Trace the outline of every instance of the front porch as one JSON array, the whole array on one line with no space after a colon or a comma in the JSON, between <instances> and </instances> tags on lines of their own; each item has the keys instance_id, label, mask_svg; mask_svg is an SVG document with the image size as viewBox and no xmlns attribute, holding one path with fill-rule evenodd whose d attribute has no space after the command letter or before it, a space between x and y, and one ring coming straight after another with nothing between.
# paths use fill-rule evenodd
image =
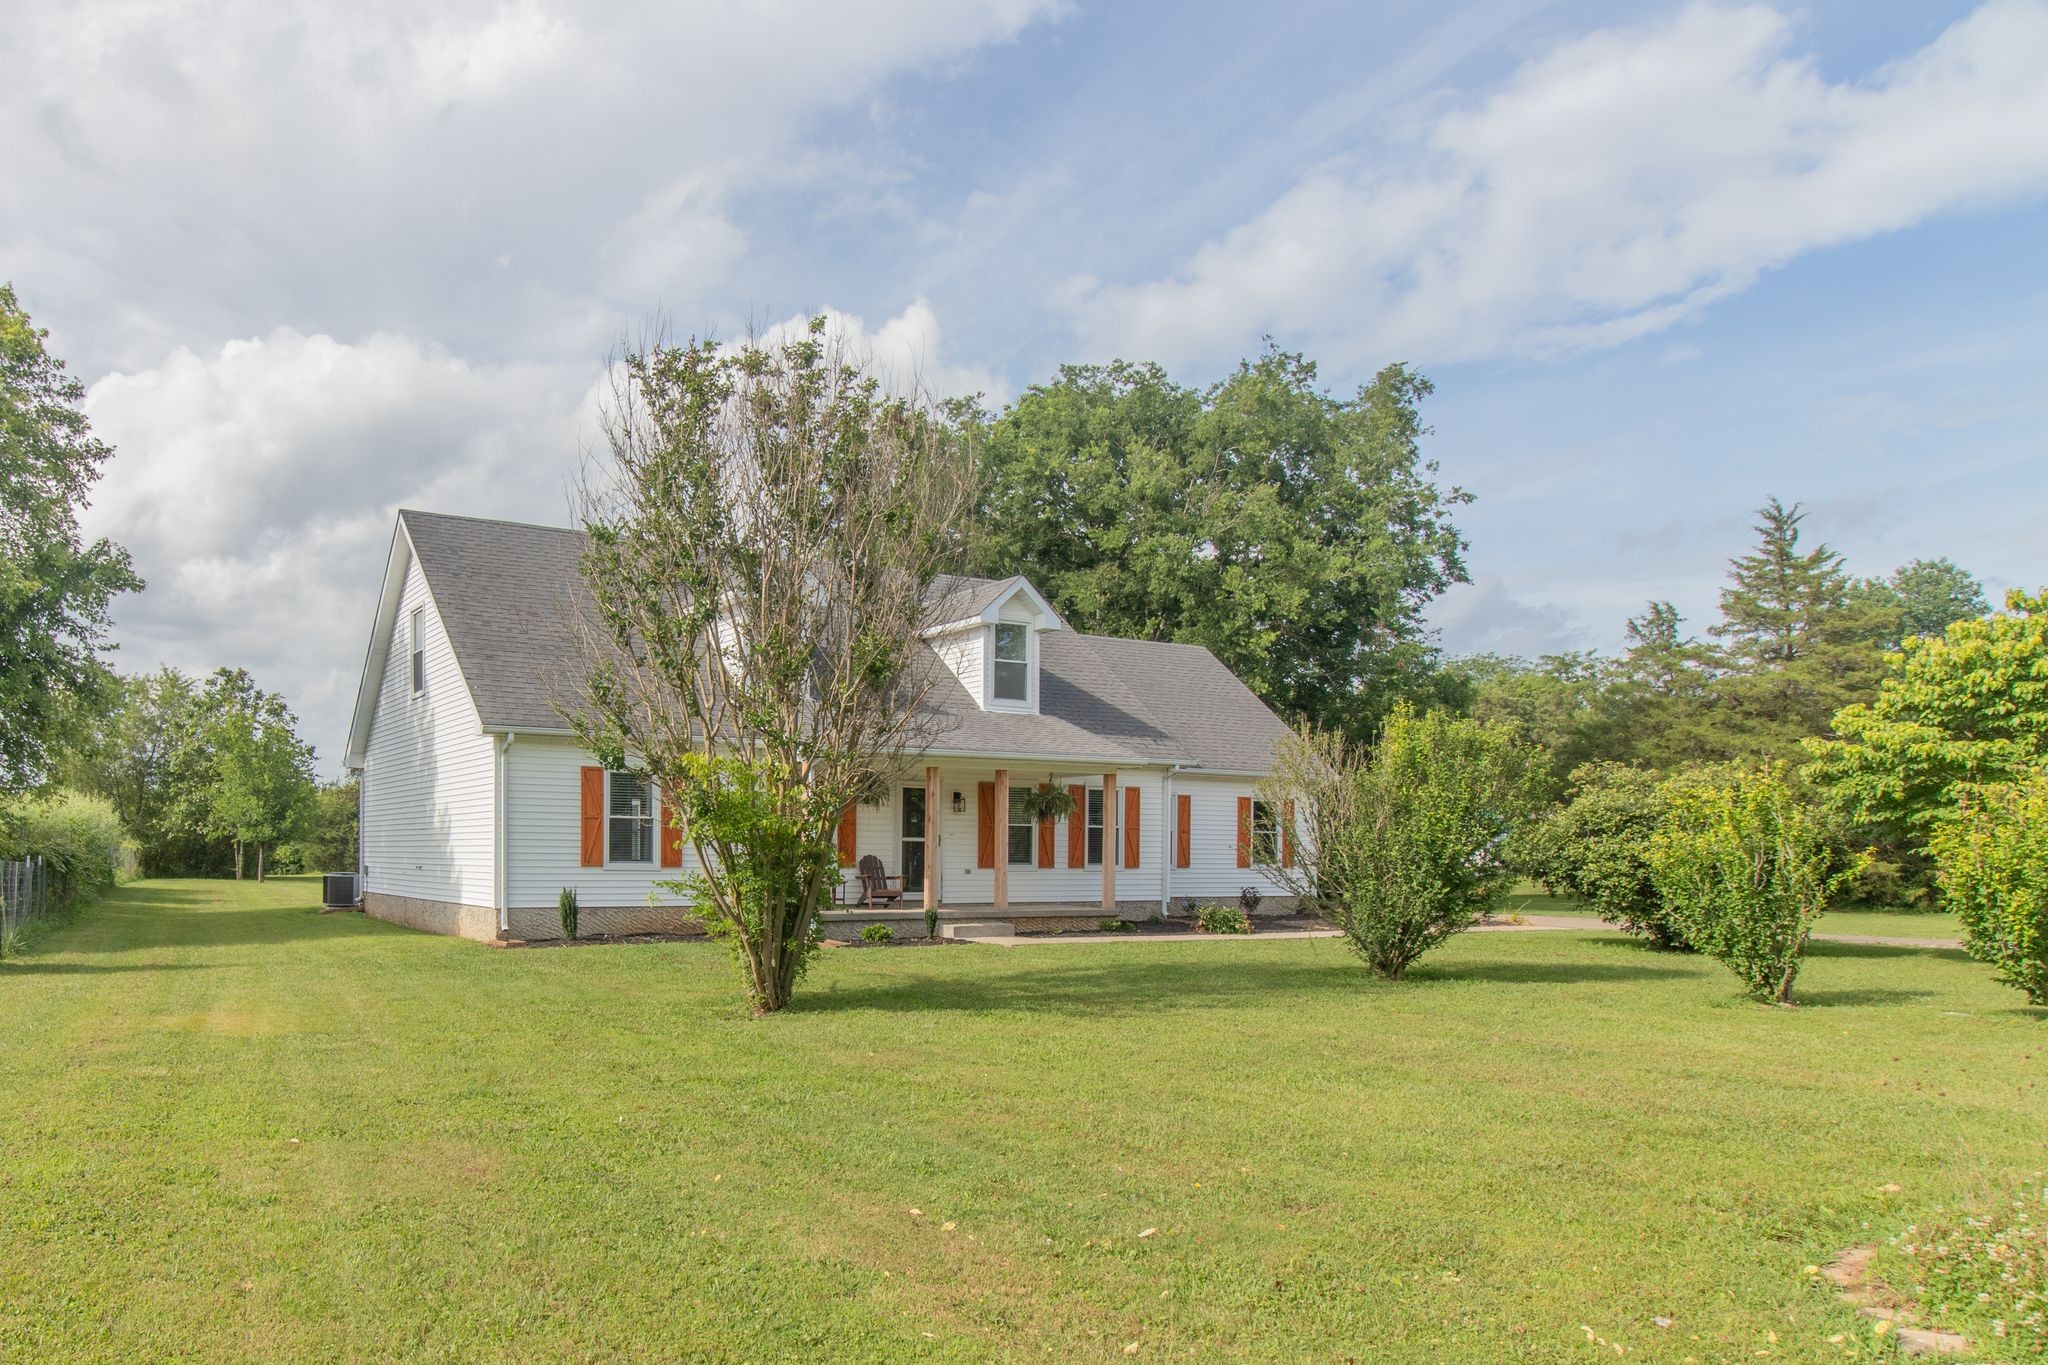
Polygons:
<instances>
[{"instance_id":1,"label":"front porch","mask_svg":"<svg viewBox=\"0 0 2048 1365\"><path fill-rule=\"evenodd\" d=\"M925 904L938 905L941 923L964 917L1065 920L1144 917L1161 912L1170 893L1167 775L1163 769L1120 770L1020 762L1016 767L939 763L904 772L873 803L848 807L837 834L840 885L826 923L913 923L922 934ZM1062 793L1073 807L1069 813L1035 820L1022 806L1031 793L1050 790ZM878 865L888 893L871 898L862 872Z\"/></svg>"}]
</instances>

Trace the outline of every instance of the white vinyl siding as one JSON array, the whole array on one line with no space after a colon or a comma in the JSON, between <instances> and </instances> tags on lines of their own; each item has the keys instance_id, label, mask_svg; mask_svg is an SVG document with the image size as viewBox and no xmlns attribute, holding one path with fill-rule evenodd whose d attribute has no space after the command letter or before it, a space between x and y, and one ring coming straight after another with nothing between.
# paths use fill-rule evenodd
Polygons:
<instances>
[{"instance_id":1,"label":"white vinyl siding","mask_svg":"<svg viewBox=\"0 0 2048 1365\"><path fill-rule=\"evenodd\" d=\"M1173 795L1189 795L1191 811L1190 867L1173 869L1170 880L1174 897L1233 897L1242 887L1253 886L1269 896L1290 894L1268 868L1236 866L1239 797L1253 797L1257 784L1254 779L1217 777L1185 772L1174 775Z\"/></svg>"},{"instance_id":2,"label":"white vinyl siding","mask_svg":"<svg viewBox=\"0 0 2048 1365\"><path fill-rule=\"evenodd\" d=\"M365 747L362 775L362 844L366 892L487 907L494 903L493 741L484 733L417 562L407 568L385 660ZM421 690L413 690L414 650L418 649Z\"/></svg>"},{"instance_id":3,"label":"white vinyl siding","mask_svg":"<svg viewBox=\"0 0 2048 1365\"><path fill-rule=\"evenodd\" d=\"M985 675L983 643L987 632L976 625L935 639L931 643L939 658L954 675L967 693L979 705L982 701Z\"/></svg>"},{"instance_id":4,"label":"white vinyl siding","mask_svg":"<svg viewBox=\"0 0 2048 1365\"><path fill-rule=\"evenodd\" d=\"M687 839L682 850L683 867L662 868L657 857L640 863L610 859L605 867L581 867L581 769L597 761L568 739L519 734L506 750L506 875L508 904L515 908L553 908L562 888L575 889L585 907L627 907L688 904L686 900L656 883L677 880L696 865ZM615 830L608 810L605 837L609 853Z\"/></svg>"}]
</instances>

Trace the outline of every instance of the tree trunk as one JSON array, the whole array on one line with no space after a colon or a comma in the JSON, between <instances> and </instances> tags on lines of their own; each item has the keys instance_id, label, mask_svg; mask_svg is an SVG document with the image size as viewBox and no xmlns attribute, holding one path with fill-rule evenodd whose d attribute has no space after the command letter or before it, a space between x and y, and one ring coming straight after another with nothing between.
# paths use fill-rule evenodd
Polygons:
<instances>
[{"instance_id":1,"label":"tree trunk","mask_svg":"<svg viewBox=\"0 0 2048 1365\"><path fill-rule=\"evenodd\" d=\"M257 850L256 881L261 884L265 879L265 858L266 846L259 844Z\"/></svg>"},{"instance_id":2,"label":"tree trunk","mask_svg":"<svg viewBox=\"0 0 2048 1365\"><path fill-rule=\"evenodd\" d=\"M1776 1000L1780 1005L1789 1006L1793 1004L1792 995L1793 987L1796 976L1796 969L1786 971L1781 980L1776 995Z\"/></svg>"},{"instance_id":3,"label":"tree trunk","mask_svg":"<svg viewBox=\"0 0 2048 1365\"><path fill-rule=\"evenodd\" d=\"M244 847L242 842L239 838L234 841L234 879L238 881L243 880L244 868Z\"/></svg>"}]
</instances>

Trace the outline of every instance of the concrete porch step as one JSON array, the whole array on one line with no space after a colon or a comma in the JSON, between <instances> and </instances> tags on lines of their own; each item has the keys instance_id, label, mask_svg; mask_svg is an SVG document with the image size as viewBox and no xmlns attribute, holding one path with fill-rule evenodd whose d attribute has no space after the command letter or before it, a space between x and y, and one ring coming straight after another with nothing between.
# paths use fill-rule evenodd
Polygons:
<instances>
[{"instance_id":1,"label":"concrete porch step","mask_svg":"<svg viewBox=\"0 0 2048 1365\"><path fill-rule=\"evenodd\" d=\"M977 921L960 921L941 924L940 935L946 939L966 940L1015 937L1015 925L1010 921L981 920Z\"/></svg>"}]
</instances>

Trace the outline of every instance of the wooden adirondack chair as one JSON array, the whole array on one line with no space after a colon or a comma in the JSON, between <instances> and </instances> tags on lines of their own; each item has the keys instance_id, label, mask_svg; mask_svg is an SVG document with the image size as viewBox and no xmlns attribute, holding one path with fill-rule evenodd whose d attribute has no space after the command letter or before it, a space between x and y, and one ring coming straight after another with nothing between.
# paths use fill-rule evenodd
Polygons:
<instances>
[{"instance_id":1,"label":"wooden adirondack chair","mask_svg":"<svg viewBox=\"0 0 2048 1365\"><path fill-rule=\"evenodd\" d=\"M861 903L872 909L878 901L891 902L900 901L905 893L902 876L886 876L882 862L876 855L870 854L859 859L858 871L862 889Z\"/></svg>"}]
</instances>

